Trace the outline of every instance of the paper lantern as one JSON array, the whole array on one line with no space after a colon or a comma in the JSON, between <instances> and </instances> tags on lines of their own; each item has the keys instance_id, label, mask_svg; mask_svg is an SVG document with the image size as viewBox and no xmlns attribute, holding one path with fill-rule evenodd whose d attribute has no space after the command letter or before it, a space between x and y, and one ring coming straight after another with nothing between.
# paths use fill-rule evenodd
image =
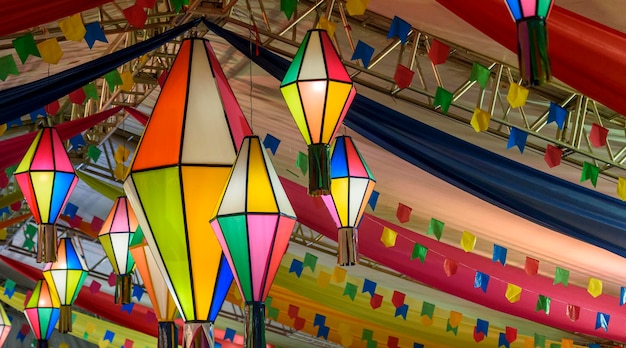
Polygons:
<instances>
[{"instance_id":1,"label":"paper lantern","mask_svg":"<svg viewBox=\"0 0 626 348\"><path fill-rule=\"evenodd\" d=\"M358 264L358 240L357 227L363 215L366 206L373 191L376 182L374 177L350 136L338 136L334 142L331 160L331 195L322 197L338 228L338 264L344 266Z\"/></svg>"},{"instance_id":2,"label":"paper lantern","mask_svg":"<svg viewBox=\"0 0 626 348\"><path fill-rule=\"evenodd\" d=\"M67 202L78 180L66 151L55 128L45 127L40 130L14 173L15 177L35 219L39 226L37 245L37 262L56 262L56 230L55 223Z\"/></svg>"},{"instance_id":3,"label":"paper lantern","mask_svg":"<svg viewBox=\"0 0 626 348\"><path fill-rule=\"evenodd\" d=\"M328 34L325 30L314 29L307 32L281 84L280 89L288 107L308 147L309 171L309 195L314 196L326 195L330 194L330 144L334 138L356 94L353 83L340 58Z\"/></svg>"},{"instance_id":4,"label":"paper lantern","mask_svg":"<svg viewBox=\"0 0 626 348\"><path fill-rule=\"evenodd\" d=\"M62 238L59 242L57 252L57 261L53 263L49 263L44 267L43 275L49 287L52 296L58 298L60 305L60 319L58 331L62 333L72 332L72 312L71 307L78 295L89 272L83 256L74 244L72 238Z\"/></svg>"},{"instance_id":5,"label":"paper lantern","mask_svg":"<svg viewBox=\"0 0 626 348\"><path fill-rule=\"evenodd\" d=\"M548 34L546 24L546 20L549 14L553 4L553 0L505 0L507 6L517 25L518 53L518 58L519 68L523 79L529 84L533 86L542 84L550 80L551 76L551 71L548 53Z\"/></svg>"},{"instance_id":6,"label":"paper lantern","mask_svg":"<svg viewBox=\"0 0 626 348\"><path fill-rule=\"evenodd\" d=\"M212 314L220 309L226 296L221 290L229 288L232 283L232 275L223 257L220 245L208 222L218 202L244 136L252 133L209 42L199 38L191 38L183 41L143 135L124 187L138 218L146 240L166 281L185 324L183 331L185 346L193 345L202 346L197 342L207 341L212 344Z\"/></svg>"},{"instance_id":7,"label":"paper lantern","mask_svg":"<svg viewBox=\"0 0 626 348\"><path fill-rule=\"evenodd\" d=\"M264 302L280 265L282 257L286 251L296 219L295 214L280 181L258 136L250 136L245 138L230 175L226 187L211 223L228 261L245 302L245 347L265 347L264 321L265 315Z\"/></svg>"},{"instance_id":8,"label":"paper lantern","mask_svg":"<svg viewBox=\"0 0 626 348\"><path fill-rule=\"evenodd\" d=\"M0 306L0 347L2 347L6 340L10 332L11 328L11 323L9 319L3 306L1 304Z\"/></svg>"},{"instance_id":9,"label":"paper lantern","mask_svg":"<svg viewBox=\"0 0 626 348\"><path fill-rule=\"evenodd\" d=\"M158 330L158 348L178 348L178 327L174 321L178 315L177 308L165 281L158 268L156 260L144 239L141 227L136 232L130 247L130 251L136 264L136 268L140 275L145 289L151 301L156 316L159 323Z\"/></svg>"},{"instance_id":10,"label":"paper lantern","mask_svg":"<svg viewBox=\"0 0 626 348\"><path fill-rule=\"evenodd\" d=\"M24 313L28 323L33 333L37 340L37 348L48 348L48 340L53 332L55 326L59 320L60 312L60 304L58 298L52 295L46 281L42 279L37 282L31 296L25 306Z\"/></svg>"},{"instance_id":11,"label":"paper lantern","mask_svg":"<svg viewBox=\"0 0 626 348\"><path fill-rule=\"evenodd\" d=\"M130 243L138 226L137 218L127 198L128 197L118 197L115 202L100 231L98 238L113 268L113 272L117 275L116 280L115 303L120 304L127 304L131 303L132 274L135 267L135 262L129 250Z\"/></svg>"}]
</instances>

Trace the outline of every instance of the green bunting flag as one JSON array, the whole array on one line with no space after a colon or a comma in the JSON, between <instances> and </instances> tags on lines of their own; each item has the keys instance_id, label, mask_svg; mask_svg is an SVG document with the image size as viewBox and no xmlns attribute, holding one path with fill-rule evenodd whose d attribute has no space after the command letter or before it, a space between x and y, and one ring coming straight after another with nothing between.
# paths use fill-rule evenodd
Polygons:
<instances>
[{"instance_id":1,"label":"green bunting flag","mask_svg":"<svg viewBox=\"0 0 626 348\"><path fill-rule=\"evenodd\" d=\"M431 218L428 230L427 235L435 235L438 241L441 238L445 223L434 218Z\"/></svg>"},{"instance_id":2,"label":"green bunting flag","mask_svg":"<svg viewBox=\"0 0 626 348\"><path fill-rule=\"evenodd\" d=\"M25 249L32 251L34 251L34 248L35 244L33 240L28 238L26 238L22 246Z\"/></svg>"},{"instance_id":3,"label":"green bunting flag","mask_svg":"<svg viewBox=\"0 0 626 348\"><path fill-rule=\"evenodd\" d=\"M546 296L542 295L539 295L538 298L535 311L539 311L543 310L546 314L547 315L549 315L550 309L550 298Z\"/></svg>"},{"instance_id":4,"label":"green bunting flag","mask_svg":"<svg viewBox=\"0 0 626 348\"><path fill-rule=\"evenodd\" d=\"M38 231L38 228L35 226L31 224L29 224L24 231L24 234L27 238L32 239L35 237Z\"/></svg>"},{"instance_id":5,"label":"green bunting flag","mask_svg":"<svg viewBox=\"0 0 626 348\"><path fill-rule=\"evenodd\" d=\"M588 162L584 162L580 181L583 182L587 180L590 180L594 187L596 187L598 175L599 175L600 168Z\"/></svg>"},{"instance_id":6,"label":"green bunting flag","mask_svg":"<svg viewBox=\"0 0 626 348\"><path fill-rule=\"evenodd\" d=\"M344 296L347 295L350 297L353 302L354 302L357 291L357 285L347 282L343 293Z\"/></svg>"},{"instance_id":7,"label":"green bunting flag","mask_svg":"<svg viewBox=\"0 0 626 348\"><path fill-rule=\"evenodd\" d=\"M13 174L17 168L18 164L11 166L5 169L6 176L10 178Z\"/></svg>"},{"instance_id":8,"label":"green bunting flag","mask_svg":"<svg viewBox=\"0 0 626 348\"><path fill-rule=\"evenodd\" d=\"M109 87L110 92L114 92L116 86L124 84L119 73L116 69L114 69L104 75L104 79L105 79Z\"/></svg>"},{"instance_id":9,"label":"green bunting flag","mask_svg":"<svg viewBox=\"0 0 626 348\"><path fill-rule=\"evenodd\" d=\"M427 302L423 302L423 303L420 316L428 316L428 318L432 319L434 314L435 306L436 305Z\"/></svg>"},{"instance_id":10,"label":"green bunting flag","mask_svg":"<svg viewBox=\"0 0 626 348\"><path fill-rule=\"evenodd\" d=\"M41 55L31 32L26 34L17 38L12 41L14 47L22 64L24 64L29 56L41 57Z\"/></svg>"},{"instance_id":11,"label":"green bunting flag","mask_svg":"<svg viewBox=\"0 0 626 348\"><path fill-rule=\"evenodd\" d=\"M545 344L546 338L544 335L542 335L535 333L534 336L534 347L537 348L545 348Z\"/></svg>"},{"instance_id":12,"label":"green bunting flag","mask_svg":"<svg viewBox=\"0 0 626 348\"><path fill-rule=\"evenodd\" d=\"M556 267L555 275L553 284L556 285L560 283L564 285L566 288L568 285L569 275L569 271L559 267Z\"/></svg>"},{"instance_id":13,"label":"green bunting flag","mask_svg":"<svg viewBox=\"0 0 626 348\"><path fill-rule=\"evenodd\" d=\"M303 263L303 267L309 267L314 273L318 257L307 252L305 255Z\"/></svg>"},{"instance_id":14,"label":"green bunting flag","mask_svg":"<svg viewBox=\"0 0 626 348\"><path fill-rule=\"evenodd\" d=\"M428 248L417 243L415 243L411 257L411 261L417 258L422 262L420 263L424 263L428 250Z\"/></svg>"},{"instance_id":15,"label":"green bunting flag","mask_svg":"<svg viewBox=\"0 0 626 348\"><path fill-rule=\"evenodd\" d=\"M83 91L85 92L85 96L89 99L91 99L97 101L98 99L98 95L97 88L94 82L91 83L84 86L83 87Z\"/></svg>"},{"instance_id":16,"label":"green bunting flag","mask_svg":"<svg viewBox=\"0 0 626 348\"><path fill-rule=\"evenodd\" d=\"M470 77L470 81L475 81L480 85L482 89L485 89L490 76L490 70L486 67L474 61Z\"/></svg>"},{"instance_id":17,"label":"green bunting flag","mask_svg":"<svg viewBox=\"0 0 626 348\"><path fill-rule=\"evenodd\" d=\"M446 330L446 332L451 332L456 336L458 333L458 326L454 327L452 327L450 323L450 319L448 319Z\"/></svg>"},{"instance_id":18,"label":"green bunting flag","mask_svg":"<svg viewBox=\"0 0 626 348\"><path fill-rule=\"evenodd\" d=\"M16 64L12 54L11 54L1 57L0 58L0 80L5 81L9 74L18 75L19 75L19 71Z\"/></svg>"},{"instance_id":19,"label":"green bunting flag","mask_svg":"<svg viewBox=\"0 0 626 348\"><path fill-rule=\"evenodd\" d=\"M95 162L98 160L102 152L99 148L93 145L89 145L87 151L87 156Z\"/></svg>"},{"instance_id":20,"label":"green bunting flag","mask_svg":"<svg viewBox=\"0 0 626 348\"><path fill-rule=\"evenodd\" d=\"M440 107L443 113L447 114L452 102L453 97L453 93L448 91L441 87L438 87L435 96L433 105L435 108Z\"/></svg>"},{"instance_id":21,"label":"green bunting flag","mask_svg":"<svg viewBox=\"0 0 626 348\"><path fill-rule=\"evenodd\" d=\"M278 320L279 310L280 309L272 307L272 298L268 296L265 301L265 305L267 310L267 317L276 321Z\"/></svg>"},{"instance_id":22,"label":"green bunting flag","mask_svg":"<svg viewBox=\"0 0 626 348\"><path fill-rule=\"evenodd\" d=\"M363 329L362 334L361 340L363 341L367 340L368 341L372 340L373 336L373 331L368 329Z\"/></svg>"},{"instance_id":23,"label":"green bunting flag","mask_svg":"<svg viewBox=\"0 0 626 348\"><path fill-rule=\"evenodd\" d=\"M170 0L170 2L176 13L180 12L184 4L185 5L189 5L189 0Z\"/></svg>"},{"instance_id":24,"label":"green bunting flag","mask_svg":"<svg viewBox=\"0 0 626 348\"><path fill-rule=\"evenodd\" d=\"M297 6L297 0L281 0L280 3L280 11L284 13L287 19L291 18Z\"/></svg>"},{"instance_id":25,"label":"green bunting flag","mask_svg":"<svg viewBox=\"0 0 626 348\"><path fill-rule=\"evenodd\" d=\"M301 170L303 175L307 173L308 169L308 155L302 152L299 152L296 161L296 167L297 167Z\"/></svg>"}]
</instances>

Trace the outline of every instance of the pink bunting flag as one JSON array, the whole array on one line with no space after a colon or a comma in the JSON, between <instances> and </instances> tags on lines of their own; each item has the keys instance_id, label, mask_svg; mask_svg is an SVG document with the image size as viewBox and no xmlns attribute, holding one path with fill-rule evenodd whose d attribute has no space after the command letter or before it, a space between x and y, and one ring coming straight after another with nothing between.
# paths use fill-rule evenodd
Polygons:
<instances>
[{"instance_id":1,"label":"pink bunting flag","mask_svg":"<svg viewBox=\"0 0 626 348\"><path fill-rule=\"evenodd\" d=\"M601 147L606 145L609 130L606 128L599 125L600 124L593 123L592 126L589 136L589 139L591 143L594 147Z\"/></svg>"},{"instance_id":2,"label":"pink bunting flag","mask_svg":"<svg viewBox=\"0 0 626 348\"><path fill-rule=\"evenodd\" d=\"M127 348L132 348L134 343L135 342L129 339L125 339L124 346L122 347Z\"/></svg>"},{"instance_id":3,"label":"pink bunting flag","mask_svg":"<svg viewBox=\"0 0 626 348\"><path fill-rule=\"evenodd\" d=\"M539 265L539 261L535 259L528 257L526 257L525 266L525 272L529 275L536 275L538 272Z\"/></svg>"},{"instance_id":4,"label":"pink bunting flag","mask_svg":"<svg viewBox=\"0 0 626 348\"><path fill-rule=\"evenodd\" d=\"M115 286L116 282L116 277L117 277L115 273L113 272L111 272L108 277L107 282L109 286Z\"/></svg>"},{"instance_id":5,"label":"pink bunting flag","mask_svg":"<svg viewBox=\"0 0 626 348\"><path fill-rule=\"evenodd\" d=\"M90 224L91 229L95 232L100 231L103 225L104 221L98 217L94 216Z\"/></svg>"},{"instance_id":6,"label":"pink bunting flag","mask_svg":"<svg viewBox=\"0 0 626 348\"><path fill-rule=\"evenodd\" d=\"M94 280L92 280L91 284L89 287L91 293L94 294L99 292L101 288L101 284L98 282Z\"/></svg>"},{"instance_id":7,"label":"pink bunting flag","mask_svg":"<svg viewBox=\"0 0 626 348\"><path fill-rule=\"evenodd\" d=\"M146 322L151 323L157 323L158 321L158 319L156 315L153 311L150 310L146 312Z\"/></svg>"},{"instance_id":8,"label":"pink bunting flag","mask_svg":"<svg viewBox=\"0 0 626 348\"><path fill-rule=\"evenodd\" d=\"M404 223L408 222L412 211L412 208L409 207L401 203L398 203L398 207L397 209L396 216L400 223Z\"/></svg>"}]
</instances>

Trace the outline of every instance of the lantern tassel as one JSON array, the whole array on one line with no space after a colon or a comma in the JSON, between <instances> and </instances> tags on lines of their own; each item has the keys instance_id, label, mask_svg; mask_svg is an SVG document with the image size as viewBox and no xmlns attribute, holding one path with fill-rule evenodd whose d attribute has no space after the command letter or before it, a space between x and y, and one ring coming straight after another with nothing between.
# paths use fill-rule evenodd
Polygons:
<instances>
[{"instance_id":1,"label":"lantern tassel","mask_svg":"<svg viewBox=\"0 0 626 348\"><path fill-rule=\"evenodd\" d=\"M213 323L209 321L189 321L184 323L183 332L184 332L183 343L183 348L213 348L215 347L213 331Z\"/></svg>"},{"instance_id":2,"label":"lantern tassel","mask_svg":"<svg viewBox=\"0 0 626 348\"><path fill-rule=\"evenodd\" d=\"M358 247L358 236L356 228L350 227L344 227L338 229L338 264L341 266L348 266L358 264L359 260Z\"/></svg>"},{"instance_id":3,"label":"lantern tassel","mask_svg":"<svg viewBox=\"0 0 626 348\"><path fill-rule=\"evenodd\" d=\"M56 262L57 259L56 250L57 245L56 240L57 235L56 228L55 224L41 224L38 226L37 249L37 262L40 263Z\"/></svg>"},{"instance_id":4,"label":"lantern tassel","mask_svg":"<svg viewBox=\"0 0 626 348\"><path fill-rule=\"evenodd\" d=\"M61 333L67 333L72 331L72 310L71 305L61 305L60 308L60 314L58 330Z\"/></svg>"},{"instance_id":5,"label":"lantern tassel","mask_svg":"<svg viewBox=\"0 0 626 348\"><path fill-rule=\"evenodd\" d=\"M158 348L178 348L178 329L175 322L169 321L160 321L158 324Z\"/></svg>"},{"instance_id":6,"label":"lantern tassel","mask_svg":"<svg viewBox=\"0 0 626 348\"><path fill-rule=\"evenodd\" d=\"M309 145L308 150L309 183L309 195L315 197L323 195L330 195L330 184L331 180L330 175L330 146L327 144L320 143Z\"/></svg>"},{"instance_id":7,"label":"lantern tassel","mask_svg":"<svg viewBox=\"0 0 626 348\"><path fill-rule=\"evenodd\" d=\"M538 17L531 17L517 21L518 47L518 61L521 75L524 80L532 86L538 86L550 80L551 76L551 70L548 52L548 40L546 22L544 18Z\"/></svg>"},{"instance_id":8,"label":"lantern tassel","mask_svg":"<svg viewBox=\"0 0 626 348\"><path fill-rule=\"evenodd\" d=\"M116 279L115 300L115 304L129 304L133 301L131 301L132 291L131 293L132 277L131 279L132 274L128 273L130 274L118 275Z\"/></svg>"},{"instance_id":9,"label":"lantern tassel","mask_svg":"<svg viewBox=\"0 0 626 348\"><path fill-rule=\"evenodd\" d=\"M265 335L265 306L263 302L252 301L252 302L245 302L245 335L244 340L246 348L263 348L266 346Z\"/></svg>"},{"instance_id":10,"label":"lantern tassel","mask_svg":"<svg viewBox=\"0 0 626 348\"><path fill-rule=\"evenodd\" d=\"M48 341L46 340L37 340L37 348L48 348Z\"/></svg>"}]
</instances>

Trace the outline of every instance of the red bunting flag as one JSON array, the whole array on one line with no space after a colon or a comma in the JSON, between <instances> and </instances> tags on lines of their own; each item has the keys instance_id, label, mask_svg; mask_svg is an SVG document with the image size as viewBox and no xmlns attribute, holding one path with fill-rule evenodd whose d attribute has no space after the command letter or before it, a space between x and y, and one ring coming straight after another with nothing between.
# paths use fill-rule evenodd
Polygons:
<instances>
[{"instance_id":1,"label":"red bunting flag","mask_svg":"<svg viewBox=\"0 0 626 348\"><path fill-rule=\"evenodd\" d=\"M375 292L374 296L371 297L370 302L370 306L373 308L371 309L376 309L380 307L382 304L383 298L384 297L379 294L376 294Z\"/></svg>"},{"instance_id":2,"label":"red bunting flag","mask_svg":"<svg viewBox=\"0 0 626 348\"><path fill-rule=\"evenodd\" d=\"M512 343L517 340L517 329L512 327L507 326L506 329L505 336L507 340L507 342Z\"/></svg>"},{"instance_id":3,"label":"red bunting flag","mask_svg":"<svg viewBox=\"0 0 626 348\"><path fill-rule=\"evenodd\" d=\"M147 14L144 9L141 5L136 4L132 6L123 10L123 13L129 24L134 27L140 29L144 28L145 23L147 19Z\"/></svg>"},{"instance_id":4,"label":"red bunting flag","mask_svg":"<svg viewBox=\"0 0 626 348\"><path fill-rule=\"evenodd\" d=\"M599 125L600 124L593 123L592 126L589 136L589 139L591 143L594 147L601 147L606 145L609 130L606 128Z\"/></svg>"},{"instance_id":5,"label":"red bunting flag","mask_svg":"<svg viewBox=\"0 0 626 348\"><path fill-rule=\"evenodd\" d=\"M50 116L56 115L60 109L60 104L58 100L56 100L52 102L44 107L46 113Z\"/></svg>"},{"instance_id":6,"label":"red bunting flag","mask_svg":"<svg viewBox=\"0 0 626 348\"><path fill-rule=\"evenodd\" d=\"M404 293L397 291L394 290L391 301L395 308L398 308L404 304L406 295Z\"/></svg>"},{"instance_id":7,"label":"red bunting flag","mask_svg":"<svg viewBox=\"0 0 626 348\"><path fill-rule=\"evenodd\" d=\"M452 275L456 274L458 267L458 263L455 261L448 258L447 257L444 261L443 266L445 272L448 277L452 276Z\"/></svg>"},{"instance_id":8,"label":"red bunting flag","mask_svg":"<svg viewBox=\"0 0 626 348\"><path fill-rule=\"evenodd\" d=\"M551 168L560 165L563 153L562 149L559 148L550 144L548 144L545 151L544 160L548 165Z\"/></svg>"},{"instance_id":9,"label":"red bunting flag","mask_svg":"<svg viewBox=\"0 0 626 348\"><path fill-rule=\"evenodd\" d=\"M409 221L410 215L413 209L399 202L397 210L396 215L400 223L405 223Z\"/></svg>"},{"instance_id":10,"label":"red bunting flag","mask_svg":"<svg viewBox=\"0 0 626 348\"><path fill-rule=\"evenodd\" d=\"M74 104L81 105L83 104L86 98L86 96L85 92L82 87L70 93L69 96L70 101Z\"/></svg>"},{"instance_id":11,"label":"red bunting flag","mask_svg":"<svg viewBox=\"0 0 626 348\"><path fill-rule=\"evenodd\" d=\"M580 307L575 305L569 304L568 304L566 308L566 314L569 319L573 322L577 321L579 319L580 311Z\"/></svg>"},{"instance_id":12,"label":"red bunting flag","mask_svg":"<svg viewBox=\"0 0 626 348\"><path fill-rule=\"evenodd\" d=\"M295 306L290 304L288 310L288 316L291 318L297 318L299 311L299 307Z\"/></svg>"},{"instance_id":13,"label":"red bunting flag","mask_svg":"<svg viewBox=\"0 0 626 348\"><path fill-rule=\"evenodd\" d=\"M399 88L402 89L409 87L411 85L415 72L410 69L402 64L398 64L394 76L394 80Z\"/></svg>"},{"instance_id":14,"label":"red bunting flag","mask_svg":"<svg viewBox=\"0 0 626 348\"><path fill-rule=\"evenodd\" d=\"M525 266L525 272L529 275L536 275L538 272L539 265L539 261L535 259L528 257L526 257Z\"/></svg>"},{"instance_id":15,"label":"red bunting flag","mask_svg":"<svg viewBox=\"0 0 626 348\"><path fill-rule=\"evenodd\" d=\"M294 321L294 328L297 330L301 330L304 328L306 321L304 318L297 317Z\"/></svg>"},{"instance_id":16,"label":"red bunting flag","mask_svg":"<svg viewBox=\"0 0 626 348\"><path fill-rule=\"evenodd\" d=\"M450 47L437 39L433 39L428 55L431 61L435 65L437 65L445 63L448 57L450 51Z\"/></svg>"}]
</instances>

